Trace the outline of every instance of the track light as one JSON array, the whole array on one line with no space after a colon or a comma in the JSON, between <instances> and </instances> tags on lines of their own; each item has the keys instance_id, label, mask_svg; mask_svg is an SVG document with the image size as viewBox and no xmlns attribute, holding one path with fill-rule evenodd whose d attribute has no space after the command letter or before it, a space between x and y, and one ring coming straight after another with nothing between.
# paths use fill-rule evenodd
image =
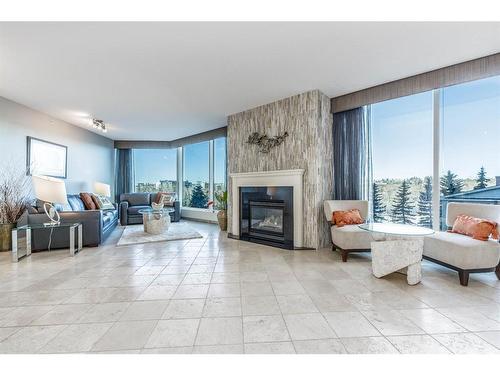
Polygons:
<instances>
[{"instance_id":1,"label":"track light","mask_svg":"<svg viewBox=\"0 0 500 375\"><path fill-rule=\"evenodd\" d=\"M96 119L92 119L91 124L93 127L94 128L103 132L103 133L107 133L107 129L105 124L103 120Z\"/></svg>"}]
</instances>

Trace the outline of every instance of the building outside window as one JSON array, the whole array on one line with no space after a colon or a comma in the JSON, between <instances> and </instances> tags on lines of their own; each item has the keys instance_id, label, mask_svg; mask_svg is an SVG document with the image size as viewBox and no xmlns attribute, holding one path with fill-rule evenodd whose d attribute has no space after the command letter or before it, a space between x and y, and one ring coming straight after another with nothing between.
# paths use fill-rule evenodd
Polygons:
<instances>
[{"instance_id":1,"label":"building outside window","mask_svg":"<svg viewBox=\"0 0 500 375\"><path fill-rule=\"evenodd\" d=\"M133 152L135 180L135 192L177 192L177 149L134 149Z\"/></svg>"}]
</instances>

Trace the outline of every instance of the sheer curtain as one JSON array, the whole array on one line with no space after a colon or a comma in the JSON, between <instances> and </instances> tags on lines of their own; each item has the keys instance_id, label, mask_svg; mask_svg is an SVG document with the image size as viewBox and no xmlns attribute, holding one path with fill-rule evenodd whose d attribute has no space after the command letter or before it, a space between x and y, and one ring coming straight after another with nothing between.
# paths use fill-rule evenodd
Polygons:
<instances>
[{"instance_id":1,"label":"sheer curtain","mask_svg":"<svg viewBox=\"0 0 500 375\"><path fill-rule=\"evenodd\" d=\"M119 202L120 193L121 194L134 192L134 174L133 153L133 149L117 149L116 154L116 202Z\"/></svg>"},{"instance_id":2,"label":"sheer curtain","mask_svg":"<svg viewBox=\"0 0 500 375\"><path fill-rule=\"evenodd\" d=\"M371 173L371 142L370 119L370 106L365 106L334 114L333 119L333 141L334 171L333 175L334 195L333 199L338 200L358 200L360 199L369 200L370 196L372 178Z\"/></svg>"}]
</instances>

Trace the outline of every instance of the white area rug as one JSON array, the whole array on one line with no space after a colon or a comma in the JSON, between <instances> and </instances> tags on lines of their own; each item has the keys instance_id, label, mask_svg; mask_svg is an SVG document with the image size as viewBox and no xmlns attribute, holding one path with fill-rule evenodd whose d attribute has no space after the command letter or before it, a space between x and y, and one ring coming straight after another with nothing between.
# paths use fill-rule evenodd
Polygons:
<instances>
[{"instance_id":1,"label":"white area rug","mask_svg":"<svg viewBox=\"0 0 500 375\"><path fill-rule=\"evenodd\" d=\"M175 222L170 224L168 230L164 233L156 235L145 233L142 225L134 225L126 226L119 241L118 240L117 246L121 246L135 244L155 242L202 238L202 235L187 224L180 222Z\"/></svg>"}]
</instances>

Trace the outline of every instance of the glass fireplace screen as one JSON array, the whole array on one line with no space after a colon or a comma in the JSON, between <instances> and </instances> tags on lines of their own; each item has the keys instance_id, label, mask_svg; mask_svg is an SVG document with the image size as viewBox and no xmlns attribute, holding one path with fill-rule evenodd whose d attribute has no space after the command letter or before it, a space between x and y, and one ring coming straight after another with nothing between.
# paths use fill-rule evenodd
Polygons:
<instances>
[{"instance_id":1,"label":"glass fireplace screen","mask_svg":"<svg viewBox=\"0 0 500 375\"><path fill-rule=\"evenodd\" d=\"M269 207L264 205L258 204L253 204L250 201L250 230L283 234L283 218L284 210L283 208Z\"/></svg>"}]
</instances>

